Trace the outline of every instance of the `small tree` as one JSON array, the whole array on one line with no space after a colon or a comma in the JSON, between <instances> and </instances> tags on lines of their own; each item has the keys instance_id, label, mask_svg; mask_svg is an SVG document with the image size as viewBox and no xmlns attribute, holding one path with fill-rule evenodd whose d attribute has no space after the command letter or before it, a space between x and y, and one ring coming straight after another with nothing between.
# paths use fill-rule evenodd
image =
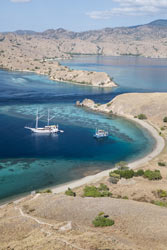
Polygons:
<instances>
[{"instance_id":1,"label":"small tree","mask_svg":"<svg viewBox=\"0 0 167 250\"><path fill-rule=\"evenodd\" d=\"M69 196L71 196L75 197L76 195L76 193L71 190L73 189L68 188L68 190L66 190L65 194Z\"/></svg>"},{"instance_id":2,"label":"small tree","mask_svg":"<svg viewBox=\"0 0 167 250\"><path fill-rule=\"evenodd\" d=\"M138 117L138 119L145 120L143 119L147 119L146 115L144 114L139 114Z\"/></svg>"},{"instance_id":3,"label":"small tree","mask_svg":"<svg viewBox=\"0 0 167 250\"><path fill-rule=\"evenodd\" d=\"M113 224L115 223L114 220L110 219L108 215L104 215L104 213L100 213L99 215L95 217L95 218L92 222L92 224L96 227L102 227L115 225Z\"/></svg>"},{"instance_id":4,"label":"small tree","mask_svg":"<svg viewBox=\"0 0 167 250\"><path fill-rule=\"evenodd\" d=\"M144 171L141 169L138 170L134 173L135 174L133 175L138 177L139 176L143 176L144 175Z\"/></svg>"},{"instance_id":5,"label":"small tree","mask_svg":"<svg viewBox=\"0 0 167 250\"><path fill-rule=\"evenodd\" d=\"M163 122L167 122L167 117L164 117L163 120Z\"/></svg>"}]
</instances>

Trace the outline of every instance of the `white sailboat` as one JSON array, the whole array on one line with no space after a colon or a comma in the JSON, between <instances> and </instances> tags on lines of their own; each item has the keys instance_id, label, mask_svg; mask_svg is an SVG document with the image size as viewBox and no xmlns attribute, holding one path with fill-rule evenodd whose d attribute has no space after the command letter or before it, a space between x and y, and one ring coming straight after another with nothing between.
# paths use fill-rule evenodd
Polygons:
<instances>
[{"instance_id":1,"label":"white sailboat","mask_svg":"<svg viewBox=\"0 0 167 250\"><path fill-rule=\"evenodd\" d=\"M54 116L50 118L50 113L48 109L48 113L47 126L43 127L38 127L39 119L43 117L44 116L39 116L39 113L37 108L36 120L36 124L35 128L29 127L26 126L25 128L30 130L35 133L45 134L49 134L61 132L61 133L65 132L63 130L59 130L59 126L57 125L50 125L50 121L54 118Z\"/></svg>"}]
</instances>

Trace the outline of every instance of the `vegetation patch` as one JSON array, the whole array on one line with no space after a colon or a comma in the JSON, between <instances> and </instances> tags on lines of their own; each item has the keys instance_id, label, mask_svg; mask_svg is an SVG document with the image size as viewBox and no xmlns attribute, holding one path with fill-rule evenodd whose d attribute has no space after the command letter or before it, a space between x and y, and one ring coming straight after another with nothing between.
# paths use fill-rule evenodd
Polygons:
<instances>
[{"instance_id":1,"label":"vegetation patch","mask_svg":"<svg viewBox=\"0 0 167 250\"><path fill-rule=\"evenodd\" d=\"M98 189L100 191L109 191L109 189L107 185L102 183L101 183Z\"/></svg>"},{"instance_id":2,"label":"vegetation patch","mask_svg":"<svg viewBox=\"0 0 167 250\"><path fill-rule=\"evenodd\" d=\"M139 177L139 176L143 176L144 174L144 170L140 169L138 170L135 172L134 171L134 176Z\"/></svg>"},{"instance_id":3,"label":"vegetation patch","mask_svg":"<svg viewBox=\"0 0 167 250\"><path fill-rule=\"evenodd\" d=\"M145 171L143 176L145 177L143 178L146 178L150 180L161 180L162 178L161 174L159 170L151 171L152 170L147 170Z\"/></svg>"},{"instance_id":4,"label":"vegetation patch","mask_svg":"<svg viewBox=\"0 0 167 250\"><path fill-rule=\"evenodd\" d=\"M160 189L161 190L157 190L157 194L159 198L166 198L167 196L167 191Z\"/></svg>"},{"instance_id":5,"label":"vegetation patch","mask_svg":"<svg viewBox=\"0 0 167 250\"><path fill-rule=\"evenodd\" d=\"M107 103L107 107L110 107L112 103Z\"/></svg>"},{"instance_id":6,"label":"vegetation patch","mask_svg":"<svg viewBox=\"0 0 167 250\"><path fill-rule=\"evenodd\" d=\"M164 117L163 119L163 123L164 121L166 124L167 120L167 117Z\"/></svg>"},{"instance_id":7,"label":"vegetation patch","mask_svg":"<svg viewBox=\"0 0 167 250\"><path fill-rule=\"evenodd\" d=\"M138 119L142 120L147 119L147 116L144 114L140 114L136 117L138 117Z\"/></svg>"},{"instance_id":8,"label":"vegetation patch","mask_svg":"<svg viewBox=\"0 0 167 250\"><path fill-rule=\"evenodd\" d=\"M116 165L115 163L115 167L119 169L120 170L125 170L129 169L127 163L128 162L123 161L118 162Z\"/></svg>"},{"instance_id":9,"label":"vegetation patch","mask_svg":"<svg viewBox=\"0 0 167 250\"><path fill-rule=\"evenodd\" d=\"M67 196L71 196L75 197L76 195L76 193L71 190L73 189L67 188L69 189L65 191L65 193Z\"/></svg>"},{"instance_id":10,"label":"vegetation patch","mask_svg":"<svg viewBox=\"0 0 167 250\"><path fill-rule=\"evenodd\" d=\"M92 224L96 227L100 227L113 226L115 224L114 220L110 219L108 215L103 215L105 214L101 213L99 215L95 217L95 218L92 222Z\"/></svg>"},{"instance_id":11,"label":"vegetation patch","mask_svg":"<svg viewBox=\"0 0 167 250\"><path fill-rule=\"evenodd\" d=\"M166 163L164 162L158 162L158 166L166 166Z\"/></svg>"},{"instance_id":12,"label":"vegetation patch","mask_svg":"<svg viewBox=\"0 0 167 250\"><path fill-rule=\"evenodd\" d=\"M126 169L128 170L121 170L117 169L119 170L115 170L109 173L109 174L111 177L113 173L114 173L120 176L120 178L123 178L128 179L133 178L134 174L134 171L132 170Z\"/></svg>"},{"instance_id":13,"label":"vegetation patch","mask_svg":"<svg viewBox=\"0 0 167 250\"><path fill-rule=\"evenodd\" d=\"M37 190L36 193L52 193L52 190L50 189L47 189L43 190Z\"/></svg>"},{"instance_id":14,"label":"vegetation patch","mask_svg":"<svg viewBox=\"0 0 167 250\"><path fill-rule=\"evenodd\" d=\"M155 205L163 207L167 207L167 202L161 201L152 201L151 203Z\"/></svg>"},{"instance_id":15,"label":"vegetation patch","mask_svg":"<svg viewBox=\"0 0 167 250\"><path fill-rule=\"evenodd\" d=\"M131 169L126 169L124 170L120 169L116 169L118 170L111 171L109 174L110 178L115 178L117 181L117 182L115 181L117 183L119 179L121 178L130 179L130 178L143 176L143 177L148 179L151 180L161 180L162 178L161 174L159 170L151 171L153 170L147 170L145 171L141 169L136 171L135 171ZM111 181L112 183L112 180Z\"/></svg>"},{"instance_id":16,"label":"vegetation patch","mask_svg":"<svg viewBox=\"0 0 167 250\"><path fill-rule=\"evenodd\" d=\"M92 185L93 186L85 186L84 191L84 197L111 197L112 195L111 191L110 193L109 191L109 187L108 189L107 185L103 184L100 184L100 186L98 188Z\"/></svg>"}]
</instances>

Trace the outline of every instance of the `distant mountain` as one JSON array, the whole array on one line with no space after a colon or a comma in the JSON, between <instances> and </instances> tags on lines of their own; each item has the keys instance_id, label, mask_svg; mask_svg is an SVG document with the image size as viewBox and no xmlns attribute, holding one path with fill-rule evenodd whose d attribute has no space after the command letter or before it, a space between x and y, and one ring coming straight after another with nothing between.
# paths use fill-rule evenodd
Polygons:
<instances>
[{"instance_id":1,"label":"distant mountain","mask_svg":"<svg viewBox=\"0 0 167 250\"><path fill-rule=\"evenodd\" d=\"M39 33L31 30L16 30L14 33L18 35L35 35Z\"/></svg>"},{"instance_id":2,"label":"distant mountain","mask_svg":"<svg viewBox=\"0 0 167 250\"><path fill-rule=\"evenodd\" d=\"M32 52L31 56L37 53L36 59L42 56L47 57L54 55L55 57L59 57L61 55L65 57L69 55L108 55L117 56L121 55L140 56L160 58L167 58L167 20L160 19L151 22L147 24L127 27L118 27L114 28L108 27L103 29L97 30L90 30L82 32L75 32L66 30L62 28L54 29L49 29L42 32L37 32L29 30L18 30L14 32L8 32L4 34L1 33L1 37L2 43L7 36L12 45L10 46L15 48L19 46L19 48L24 47L23 50L26 48L27 54L30 49L29 47L31 43L31 48ZM43 48L43 54L40 52ZM28 39L29 43L26 43ZM19 41L16 42L17 38ZM51 49L52 45L54 47Z\"/></svg>"},{"instance_id":3,"label":"distant mountain","mask_svg":"<svg viewBox=\"0 0 167 250\"><path fill-rule=\"evenodd\" d=\"M66 30L62 28L54 29L49 29L42 32L37 32L30 30L18 30L14 32L10 32L8 33L13 33L19 35L40 36L45 37L43 38L58 39L73 39L71 40L78 38L82 40L88 40L93 39L93 41L105 41L106 38L113 38L121 36L129 36L129 38L131 38L135 40L135 36L137 39L142 40L146 38L155 38L157 39L167 37L167 19L160 19L151 22L147 24L125 27L119 27L113 28L109 27L99 30L93 30L81 32L75 32Z\"/></svg>"},{"instance_id":4,"label":"distant mountain","mask_svg":"<svg viewBox=\"0 0 167 250\"><path fill-rule=\"evenodd\" d=\"M44 37L58 39L74 39L78 38L82 40L92 40L92 38L94 42L103 41L110 38L120 37L122 40L122 36L127 36L135 41L136 37L140 40L151 38L151 39L156 38L154 39L167 37L167 20L156 20L154 21L144 25L140 25L128 27L120 27L112 28L108 27L100 30L93 30L82 32L77 32L69 31L61 28L54 30L54 29L43 31L45 32L39 33L38 32L39 35Z\"/></svg>"},{"instance_id":5,"label":"distant mountain","mask_svg":"<svg viewBox=\"0 0 167 250\"><path fill-rule=\"evenodd\" d=\"M74 32L66 30L62 28L59 28L55 30L53 29L49 29L39 34L45 37L53 38L57 39L66 38L74 39L77 35L77 32Z\"/></svg>"},{"instance_id":6,"label":"distant mountain","mask_svg":"<svg viewBox=\"0 0 167 250\"><path fill-rule=\"evenodd\" d=\"M155 26L161 27L159 26L163 27L167 27L167 19L158 19L160 20L156 20L154 21L149 23L148 25Z\"/></svg>"}]
</instances>

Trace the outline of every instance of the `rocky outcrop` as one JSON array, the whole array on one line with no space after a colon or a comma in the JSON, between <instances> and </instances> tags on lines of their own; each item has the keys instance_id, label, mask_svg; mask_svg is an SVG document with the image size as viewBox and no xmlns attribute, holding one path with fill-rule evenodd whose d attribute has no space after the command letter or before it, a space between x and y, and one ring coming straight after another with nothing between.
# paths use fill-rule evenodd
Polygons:
<instances>
[{"instance_id":1,"label":"rocky outcrop","mask_svg":"<svg viewBox=\"0 0 167 250\"><path fill-rule=\"evenodd\" d=\"M95 102L93 100L89 99L84 99L82 102L78 101L76 102L76 106L85 107L89 108L93 108L95 104Z\"/></svg>"}]
</instances>

